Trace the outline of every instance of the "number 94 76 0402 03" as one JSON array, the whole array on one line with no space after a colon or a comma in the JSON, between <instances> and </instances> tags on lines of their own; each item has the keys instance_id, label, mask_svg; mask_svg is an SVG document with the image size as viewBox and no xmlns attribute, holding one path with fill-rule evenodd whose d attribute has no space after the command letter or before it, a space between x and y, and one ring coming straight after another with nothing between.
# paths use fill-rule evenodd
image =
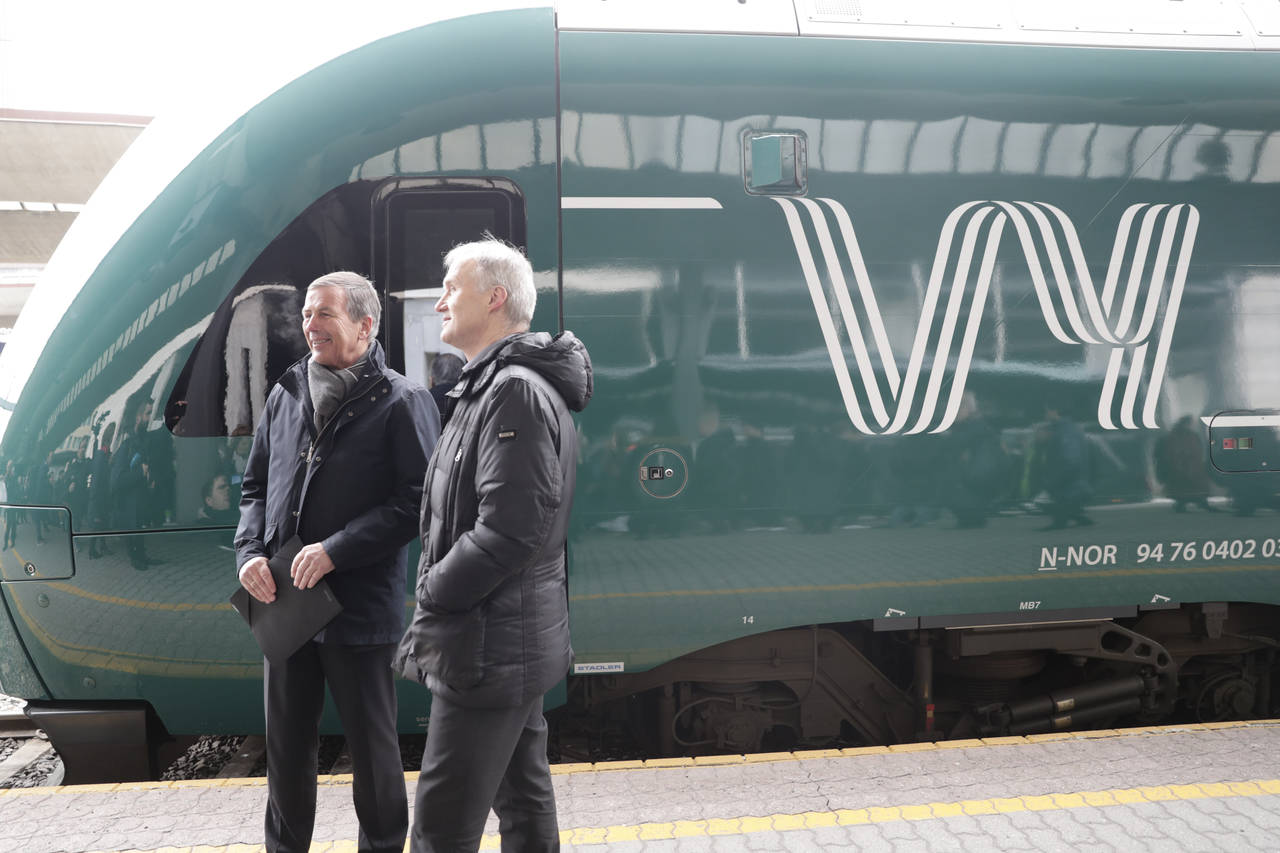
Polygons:
<instances>
[{"instance_id":1,"label":"number 94 76 0402 03","mask_svg":"<svg viewBox=\"0 0 1280 853\"><path fill-rule=\"evenodd\" d=\"M1275 538L1253 539L1239 539L1175 541L1137 544L1136 557L1138 563L1152 562L1161 563L1226 560L1275 559L1280 552L1280 539Z\"/></svg>"}]
</instances>

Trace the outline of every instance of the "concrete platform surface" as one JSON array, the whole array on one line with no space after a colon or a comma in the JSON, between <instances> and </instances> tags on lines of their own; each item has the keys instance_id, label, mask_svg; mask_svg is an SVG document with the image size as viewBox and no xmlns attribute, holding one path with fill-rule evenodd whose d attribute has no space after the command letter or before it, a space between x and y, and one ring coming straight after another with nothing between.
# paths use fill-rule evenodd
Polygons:
<instances>
[{"instance_id":1,"label":"concrete platform surface","mask_svg":"<svg viewBox=\"0 0 1280 853\"><path fill-rule=\"evenodd\" d=\"M573 851L1015 851L1280 851L1280 720L1095 732L783 754L556 766L555 781L563 846ZM244 779L0 790L0 851L260 851L266 788L262 779ZM355 851L356 830L349 775L321 777L314 851ZM495 818L491 818L481 849L499 849ZM413 775L405 777L412 804Z\"/></svg>"}]
</instances>

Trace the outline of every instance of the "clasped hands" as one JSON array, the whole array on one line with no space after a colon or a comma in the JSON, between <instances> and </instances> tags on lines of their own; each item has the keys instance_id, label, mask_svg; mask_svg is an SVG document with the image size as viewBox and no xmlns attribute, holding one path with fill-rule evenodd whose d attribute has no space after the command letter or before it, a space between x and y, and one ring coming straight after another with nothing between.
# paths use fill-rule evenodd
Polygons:
<instances>
[{"instance_id":1,"label":"clasped hands","mask_svg":"<svg viewBox=\"0 0 1280 853\"><path fill-rule=\"evenodd\" d=\"M294 559L289 570L295 588L306 589L314 587L325 575L334 570L335 566L320 542L303 546ZM265 557L257 557L244 564L239 571L239 578L242 585L254 598L264 603L271 603L276 597L276 585Z\"/></svg>"}]
</instances>

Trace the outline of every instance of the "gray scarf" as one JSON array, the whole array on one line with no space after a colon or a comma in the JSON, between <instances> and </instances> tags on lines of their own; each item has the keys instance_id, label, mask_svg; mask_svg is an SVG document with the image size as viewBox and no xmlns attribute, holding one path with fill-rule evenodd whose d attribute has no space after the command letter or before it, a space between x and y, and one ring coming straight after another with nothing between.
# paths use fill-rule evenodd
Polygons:
<instances>
[{"instance_id":1,"label":"gray scarf","mask_svg":"<svg viewBox=\"0 0 1280 853\"><path fill-rule=\"evenodd\" d=\"M317 432L321 431L358 382L363 360L348 368L335 369L319 364L313 359L308 362L308 375L309 389L314 411L314 419Z\"/></svg>"}]
</instances>

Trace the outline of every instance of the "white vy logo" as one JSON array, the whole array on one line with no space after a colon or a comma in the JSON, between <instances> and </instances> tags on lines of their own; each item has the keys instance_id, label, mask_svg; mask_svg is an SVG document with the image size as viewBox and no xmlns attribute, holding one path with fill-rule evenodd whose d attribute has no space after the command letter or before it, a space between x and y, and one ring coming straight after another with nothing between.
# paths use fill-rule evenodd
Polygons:
<instances>
[{"instance_id":1,"label":"white vy logo","mask_svg":"<svg viewBox=\"0 0 1280 853\"><path fill-rule=\"evenodd\" d=\"M868 434L943 432L953 423L959 411L1000 243L1006 224L1012 225L1024 255L1045 322L1054 337L1065 344L1108 344L1112 347L1098 407L1098 422L1105 429L1156 427L1155 412L1199 220L1197 208L1187 204L1135 204L1121 218L1101 293L1091 278L1075 228L1062 210L1041 202L971 201L954 209L943 225L905 375L900 375L848 213L837 201L774 198L785 214L849 417L857 429ZM855 387L823 285L830 287L849 335L861 383ZM804 212L819 248L827 275L821 276L805 229ZM832 231L842 243L857 289L848 284ZM940 305L948 272L952 281L945 305ZM877 362L885 376L877 379Z\"/></svg>"}]
</instances>

